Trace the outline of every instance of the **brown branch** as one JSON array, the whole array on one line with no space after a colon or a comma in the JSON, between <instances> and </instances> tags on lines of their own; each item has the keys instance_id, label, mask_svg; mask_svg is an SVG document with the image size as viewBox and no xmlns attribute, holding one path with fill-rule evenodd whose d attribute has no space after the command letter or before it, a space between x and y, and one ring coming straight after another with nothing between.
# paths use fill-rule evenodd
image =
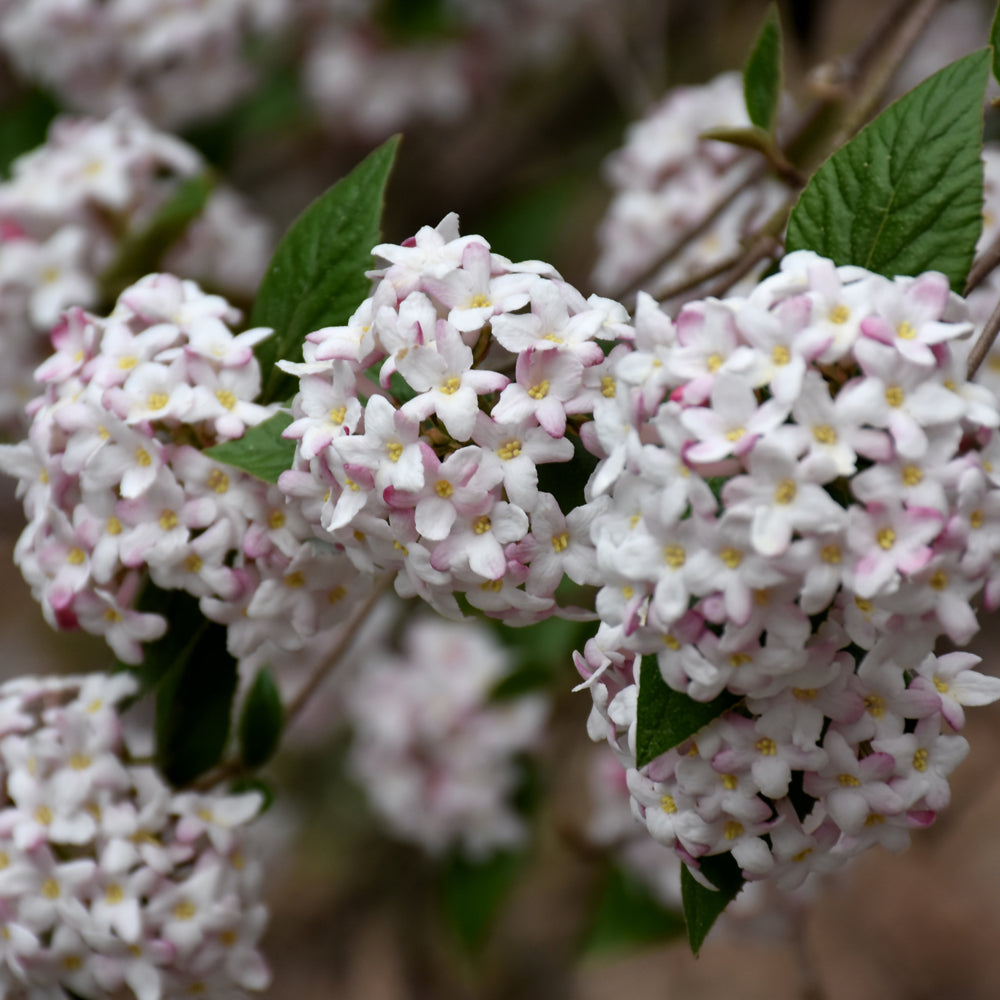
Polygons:
<instances>
[{"instance_id":1,"label":"brown branch","mask_svg":"<svg viewBox=\"0 0 1000 1000\"><path fill-rule=\"evenodd\" d=\"M290 726L325 680L350 648L370 613L392 584L393 577L388 575L376 584L371 595L346 625L335 646L319 665L285 709L284 728ZM245 769L241 761L235 758L221 763L201 776L189 786L195 790L210 790L225 780L242 774Z\"/></svg>"},{"instance_id":2,"label":"brown branch","mask_svg":"<svg viewBox=\"0 0 1000 1000\"><path fill-rule=\"evenodd\" d=\"M974 261L970 270L963 293L966 296L983 282L988 275L1000 264L1000 232L994 239Z\"/></svg>"},{"instance_id":3,"label":"brown branch","mask_svg":"<svg viewBox=\"0 0 1000 1000\"><path fill-rule=\"evenodd\" d=\"M995 307L987 320L985 325L969 356L967 364L967 379L972 380L994 343L1000 330L1000 300Z\"/></svg>"}]
</instances>

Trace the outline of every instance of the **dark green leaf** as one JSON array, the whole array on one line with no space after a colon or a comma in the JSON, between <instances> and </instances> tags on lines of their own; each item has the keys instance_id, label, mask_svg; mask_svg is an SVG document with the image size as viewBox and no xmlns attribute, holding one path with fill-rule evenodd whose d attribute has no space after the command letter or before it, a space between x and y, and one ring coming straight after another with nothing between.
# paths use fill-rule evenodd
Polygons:
<instances>
[{"instance_id":1,"label":"dark green leaf","mask_svg":"<svg viewBox=\"0 0 1000 1000\"><path fill-rule=\"evenodd\" d=\"M522 853L502 852L480 862L472 862L460 856L452 857L442 875L441 883L442 901L447 919L464 949L471 954L479 952L485 943L502 904L515 883L524 861Z\"/></svg>"},{"instance_id":2,"label":"dark green leaf","mask_svg":"<svg viewBox=\"0 0 1000 1000\"><path fill-rule=\"evenodd\" d=\"M281 434L292 422L292 417L285 412L280 412L255 427L248 429L241 438L214 446L205 450L206 455L216 460L239 468L262 480L276 484L280 474L290 468L293 463L295 448L295 441L283 438Z\"/></svg>"},{"instance_id":3,"label":"dark green leaf","mask_svg":"<svg viewBox=\"0 0 1000 1000\"><path fill-rule=\"evenodd\" d=\"M166 591L147 580L136 602L136 610L164 615L168 622L166 634L155 642L146 644L143 649L144 657L141 664L132 665L117 661L114 669L128 670L137 676L140 686L136 698L154 690L175 665L184 661L208 624L201 612L197 598L183 591L177 590Z\"/></svg>"},{"instance_id":4,"label":"dark green leaf","mask_svg":"<svg viewBox=\"0 0 1000 1000\"><path fill-rule=\"evenodd\" d=\"M821 166L802 193L789 221L786 250L810 249L840 264L860 265L887 276L914 275L931 268L947 275L954 290L962 290L982 225L982 165L980 157L984 89L990 61L989 49L983 49L947 66L894 103Z\"/></svg>"},{"instance_id":5,"label":"dark green leaf","mask_svg":"<svg viewBox=\"0 0 1000 1000\"><path fill-rule=\"evenodd\" d=\"M766 16L745 67L743 80L745 100L749 117L752 123L767 132L772 132L779 104L782 85L782 43L780 21L776 5L772 3L769 7Z\"/></svg>"},{"instance_id":6,"label":"dark green leaf","mask_svg":"<svg viewBox=\"0 0 1000 1000\"><path fill-rule=\"evenodd\" d=\"M633 876L613 867L608 874L582 946L584 953L597 954L643 946L668 940L684 933L685 923L679 912L664 907L645 886Z\"/></svg>"},{"instance_id":7,"label":"dark green leaf","mask_svg":"<svg viewBox=\"0 0 1000 1000\"><path fill-rule=\"evenodd\" d=\"M680 692L675 691L664 682L655 657L646 655L641 661L637 714L637 767L642 767L693 735L710 722L741 701L739 696L724 692L710 702L699 702Z\"/></svg>"},{"instance_id":8,"label":"dark green leaf","mask_svg":"<svg viewBox=\"0 0 1000 1000\"><path fill-rule=\"evenodd\" d=\"M990 30L989 41L992 48L992 72L995 80L1000 81L1000 5L998 5Z\"/></svg>"},{"instance_id":9,"label":"dark green leaf","mask_svg":"<svg viewBox=\"0 0 1000 1000\"><path fill-rule=\"evenodd\" d=\"M48 126L59 110L59 106L43 91L32 90L20 95L15 102L0 108L0 175L5 178L10 176L13 160L45 143Z\"/></svg>"},{"instance_id":10,"label":"dark green leaf","mask_svg":"<svg viewBox=\"0 0 1000 1000\"><path fill-rule=\"evenodd\" d=\"M686 866L682 866L681 881L683 907L691 952L697 956L708 933L716 920L739 892L744 883L739 865L729 852L702 858L700 862L700 871L717 889L711 890L706 888L693 877Z\"/></svg>"},{"instance_id":11,"label":"dark green leaf","mask_svg":"<svg viewBox=\"0 0 1000 1000\"><path fill-rule=\"evenodd\" d=\"M261 401L265 403L288 397L295 391L295 380L275 367L277 360L302 361L302 342L309 332L328 326L345 324L367 294L371 285L364 272L372 266L371 250L380 240L380 225L385 189L398 145L398 137L391 138L308 207L290 227L275 252L259 290L249 325L274 328L276 334L257 345L256 353L264 375Z\"/></svg>"},{"instance_id":12,"label":"dark green leaf","mask_svg":"<svg viewBox=\"0 0 1000 1000\"><path fill-rule=\"evenodd\" d=\"M205 626L187 651L187 657L177 661L162 680L157 694L156 715L156 764L169 781L176 786L186 785L220 761L226 745L230 729L232 701L237 685L237 663L226 648L226 627L206 622Z\"/></svg>"},{"instance_id":13,"label":"dark green leaf","mask_svg":"<svg viewBox=\"0 0 1000 1000\"><path fill-rule=\"evenodd\" d=\"M775 141L771 134L757 125L734 127L723 126L710 128L700 133L700 138L728 143L732 145L753 149L764 153L769 156L776 150Z\"/></svg>"},{"instance_id":14,"label":"dark green leaf","mask_svg":"<svg viewBox=\"0 0 1000 1000\"><path fill-rule=\"evenodd\" d=\"M102 297L106 302L113 302L123 290L143 276L157 270L165 254L184 234L193 221L201 214L214 188L215 180L210 170L183 180L172 195L157 211L143 228L127 233L120 243L115 258L100 277Z\"/></svg>"},{"instance_id":15,"label":"dark green leaf","mask_svg":"<svg viewBox=\"0 0 1000 1000\"><path fill-rule=\"evenodd\" d=\"M257 675L247 695L238 727L241 758L246 767L253 769L260 767L271 757L278 747L284 722L284 708L279 690L269 670L263 667Z\"/></svg>"}]
</instances>

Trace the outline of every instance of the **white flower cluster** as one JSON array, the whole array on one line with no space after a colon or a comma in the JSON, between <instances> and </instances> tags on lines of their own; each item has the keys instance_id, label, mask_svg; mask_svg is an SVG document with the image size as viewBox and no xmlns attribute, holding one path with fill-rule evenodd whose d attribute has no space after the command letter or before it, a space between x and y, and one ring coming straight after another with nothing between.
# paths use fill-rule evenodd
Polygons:
<instances>
[{"instance_id":1,"label":"white flower cluster","mask_svg":"<svg viewBox=\"0 0 1000 1000\"><path fill-rule=\"evenodd\" d=\"M740 73L726 73L703 85L673 88L644 118L628 127L625 145L607 160L607 175L616 192L597 233L600 252L593 275L596 287L615 295L656 266L662 255L695 226L708 219L721 204L727 206L656 275L657 285L676 283L722 260L739 249L741 240L759 227L782 200L782 184L766 177L746 183L761 161L732 145L698 137L710 127L749 127Z\"/></svg>"},{"instance_id":2,"label":"white flower cluster","mask_svg":"<svg viewBox=\"0 0 1000 1000\"><path fill-rule=\"evenodd\" d=\"M949 801L948 774L966 754L963 707L1000 698L1000 681L975 673L973 654L932 652L939 635L963 645L978 628L972 602L984 588L987 608L1000 604L1000 434L997 396L964 376L971 324L951 320L962 308L940 273L891 280L800 251L745 298L692 302L672 323L647 296L639 300L634 351L616 363L617 394L598 403L593 426L606 455L590 483L591 496L611 496L591 525L604 586L596 599L602 627L577 662L594 696L591 735L608 738L626 765L634 808L654 837L673 847L693 869L706 856L731 851L748 879L775 878L782 887L798 884L809 872L834 867L875 842L901 850L913 827L926 826ZM635 769L638 662L653 657L667 686L702 703L727 695L733 708L639 771Z\"/></svg>"},{"instance_id":3,"label":"white flower cluster","mask_svg":"<svg viewBox=\"0 0 1000 1000\"><path fill-rule=\"evenodd\" d=\"M53 333L56 352L36 372L46 391L29 405L31 424L27 441L0 449L0 469L18 478L28 523L15 549L16 559L50 625L101 634L124 662L138 663L142 655L140 644L163 634L165 619L133 607L146 570L157 587L183 590L197 597L205 617L228 626L228 648L237 658L294 651L322 630L334 626L365 589L348 561L327 546L309 543L311 528L274 486L208 457L199 449L238 437L274 412L253 402L260 390L261 374L252 347L272 331L258 328L234 336L229 326L239 315L225 300L169 275L150 275L124 292L107 320L71 308Z\"/></svg>"},{"instance_id":4,"label":"white flower cluster","mask_svg":"<svg viewBox=\"0 0 1000 1000\"><path fill-rule=\"evenodd\" d=\"M539 488L539 468L573 459L575 430L609 386L604 353L594 338L612 339L631 332L623 306L594 296L587 299L539 261L516 264L492 252L481 236L458 237L456 217L448 216L437 229L425 228L401 246L380 244L373 252L390 264L372 274L375 288L346 325L308 334L304 364L280 363L302 380L293 404L294 422L284 434L297 440L295 467L281 476L279 484L363 572L392 570L400 596L420 595L446 616L461 615L454 591L485 612L513 622L531 622L559 612L554 594L565 574L578 584L597 583L587 527L594 508L564 512L554 495Z\"/></svg>"},{"instance_id":5,"label":"white flower cluster","mask_svg":"<svg viewBox=\"0 0 1000 1000\"><path fill-rule=\"evenodd\" d=\"M7 0L0 7L0 44L18 72L58 94L69 107L100 116L122 106L134 109L161 125L176 126L225 111L250 89L257 76L247 56L248 43L282 27L291 12L287 0L213 0L209 3L172 0Z\"/></svg>"},{"instance_id":6,"label":"white flower cluster","mask_svg":"<svg viewBox=\"0 0 1000 1000\"><path fill-rule=\"evenodd\" d=\"M129 234L140 232L184 181L207 168L193 147L154 129L133 113L118 111L105 120L58 118L51 126L46 144L14 161L11 180L0 184L0 331L5 347L5 365L0 377L0 421L14 424L32 390L31 370L49 352L45 335L65 308L75 305L89 308L98 305L100 277L113 262ZM202 280L229 293L250 298L266 265L271 239L267 226L251 214L232 191L221 189L211 195L204 213L169 252L164 264L178 273Z\"/></svg>"},{"instance_id":7,"label":"white flower cluster","mask_svg":"<svg viewBox=\"0 0 1000 1000\"><path fill-rule=\"evenodd\" d=\"M129 763L116 704L136 692L135 678L121 674L58 678L23 678L0 685L0 970L0 994L13 1000L65 1000L64 988L79 996L133 995L139 1000L176 1000L194 995L234 997L266 988L271 977L256 947L268 917L260 898L261 867L247 854L246 824L260 811L261 794L175 793L150 766Z\"/></svg>"},{"instance_id":8,"label":"white flower cluster","mask_svg":"<svg viewBox=\"0 0 1000 1000\"><path fill-rule=\"evenodd\" d=\"M537 750L548 711L547 699L539 693L491 701L491 693L513 668L512 657L485 625L474 622L453 623L423 616L410 622L403 633L401 653L367 660L348 692L348 716L355 730L349 765L372 803L394 833L436 855L455 848L476 859L522 843L527 833L524 820L510 801L524 777L518 759Z\"/></svg>"}]
</instances>

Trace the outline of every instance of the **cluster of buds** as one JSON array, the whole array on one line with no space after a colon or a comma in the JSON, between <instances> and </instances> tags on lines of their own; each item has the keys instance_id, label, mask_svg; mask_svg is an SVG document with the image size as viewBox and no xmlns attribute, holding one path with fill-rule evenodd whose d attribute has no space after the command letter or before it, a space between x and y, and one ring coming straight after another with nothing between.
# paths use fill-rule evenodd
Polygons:
<instances>
[{"instance_id":1,"label":"cluster of buds","mask_svg":"<svg viewBox=\"0 0 1000 1000\"><path fill-rule=\"evenodd\" d=\"M403 633L401 653L366 659L347 694L348 717L355 731L349 766L372 804L393 833L435 855L456 849L475 859L522 843L527 832L523 817L516 811L512 799L524 777L520 762L538 748L548 710L547 698L537 693L496 700L490 696L513 668L512 658L487 626L474 622L453 623L426 616L412 620Z\"/></svg>"},{"instance_id":2,"label":"cluster of buds","mask_svg":"<svg viewBox=\"0 0 1000 1000\"><path fill-rule=\"evenodd\" d=\"M728 72L703 85L673 88L643 119L629 126L624 147L609 157L606 173L616 193L597 232L600 254L593 275L595 286L613 295L655 268L665 253L676 245L681 248L656 274L656 285L667 286L700 272L738 251L742 240L758 228L783 199L783 185L764 176L754 179L760 160L733 145L700 137L709 128L749 128L741 75ZM705 222L704 230L696 237L688 239L690 233Z\"/></svg>"},{"instance_id":3,"label":"cluster of buds","mask_svg":"<svg viewBox=\"0 0 1000 1000\"><path fill-rule=\"evenodd\" d=\"M247 58L247 43L280 28L290 15L287 0L223 0L211 3L193 3L174 0L78 0L69 6L62 0L6 0L0 13L0 44L19 73L55 92L71 108L100 116L120 107L133 108L159 124L172 127L227 110L253 86L257 76Z\"/></svg>"},{"instance_id":4,"label":"cluster of buds","mask_svg":"<svg viewBox=\"0 0 1000 1000\"><path fill-rule=\"evenodd\" d=\"M134 114L120 110L105 120L58 118L51 126L46 144L14 161L11 179L0 185L0 324L6 355L0 383L0 421L15 423L32 389L31 370L49 352L47 334L65 308L72 306L95 307L101 298L101 275L114 264L127 237L143 230L184 181L207 169L200 155L186 143L155 130ZM232 190L221 188L210 196L204 213L168 252L163 264L179 274L195 278L234 295L249 298L266 265L271 240L268 227L249 212Z\"/></svg>"},{"instance_id":5,"label":"cluster of buds","mask_svg":"<svg viewBox=\"0 0 1000 1000\"><path fill-rule=\"evenodd\" d=\"M3 900L0 910L0 994L10 997L116 996L127 990L139 1000L173 1000L194 995L235 996L267 988L270 975L256 947L268 917L260 898L261 868L247 853L246 824L261 810L261 795L255 792L238 795L171 791L152 767L130 762L117 705L136 691L131 675L15 679L0 686L0 888Z\"/></svg>"},{"instance_id":6,"label":"cluster of buds","mask_svg":"<svg viewBox=\"0 0 1000 1000\"><path fill-rule=\"evenodd\" d=\"M979 675L973 654L932 652L939 635L964 645L978 628L971 603L982 590L987 608L1000 604L996 558L1000 548L1000 414L995 394L965 379L971 324L953 319L963 308L940 273L891 280L800 251L745 298L692 302L672 323L647 296L639 300L634 351L615 363L616 395L599 403L593 424L605 456L590 482L591 496L608 495L591 528L604 585L596 600L602 627L577 661L593 692L592 736L609 739L626 765L634 809L654 837L674 848L694 871L705 856L731 851L747 879L775 878L781 886L797 885L810 872L834 867L873 843L901 850L912 828L929 824L949 800L948 774L966 754L963 707L1000 698L1000 681ZM655 661L665 685L702 703L726 696L732 709L639 771L634 764L640 658Z\"/></svg>"},{"instance_id":7,"label":"cluster of buds","mask_svg":"<svg viewBox=\"0 0 1000 1000\"><path fill-rule=\"evenodd\" d=\"M279 363L301 379L287 436L297 441L295 464L278 483L363 572L393 571L400 596L421 596L447 617L461 615L455 592L485 613L514 622L532 622L561 612L554 593L565 575L579 585L598 582L587 527L593 508L564 511L554 495L538 488L540 467L574 458L574 438L609 384L605 354L594 338L612 339L631 333L623 306L595 296L587 299L539 261L516 264L492 252L480 236L459 237L454 215L434 229L427 227L401 246L380 244L373 252L389 265L372 273L373 291L346 325L308 334L303 364Z\"/></svg>"},{"instance_id":8,"label":"cluster of buds","mask_svg":"<svg viewBox=\"0 0 1000 1000\"><path fill-rule=\"evenodd\" d=\"M260 390L261 374L252 347L272 331L258 328L234 336L230 327L239 314L221 297L205 294L195 284L167 275L151 275L125 291L107 320L70 309L52 334L56 352L36 372L46 391L29 405L31 424L27 440L0 450L0 469L18 478L28 523L17 544L15 558L52 626L81 629L104 637L122 661L138 664L142 657L141 643L161 636L166 624L162 615L137 611L134 603L147 573L157 587L194 594L207 618L228 626L229 651L238 658L293 652L338 623L365 587L344 585L357 573L331 546L311 542L311 528L274 486L210 458L200 449L239 437L274 411L253 402Z\"/></svg>"}]
</instances>

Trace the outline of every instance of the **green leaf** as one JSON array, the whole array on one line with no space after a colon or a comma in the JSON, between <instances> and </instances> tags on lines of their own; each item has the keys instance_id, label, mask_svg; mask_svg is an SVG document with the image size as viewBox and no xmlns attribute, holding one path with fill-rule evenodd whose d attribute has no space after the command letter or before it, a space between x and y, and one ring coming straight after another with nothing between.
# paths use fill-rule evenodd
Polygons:
<instances>
[{"instance_id":1,"label":"green leaf","mask_svg":"<svg viewBox=\"0 0 1000 1000\"><path fill-rule=\"evenodd\" d=\"M956 291L962 290L981 228L983 187L981 158L982 106L990 56L985 48L947 66L894 103L821 166L802 193L789 221L786 250L810 249L833 260L836 265L857 264L887 276L916 275L929 268L945 273Z\"/></svg>"},{"instance_id":2,"label":"green leaf","mask_svg":"<svg viewBox=\"0 0 1000 1000\"><path fill-rule=\"evenodd\" d=\"M292 224L276 250L258 292L250 320L251 327L272 327L276 334L258 344L255 350L263 372L263 390L259 401L265 403L289 397L295 391L295 380L274 366L278 360L302 361L302 345L307 333L332 325L344 325L370 290L370 282L364 274L372 265L371 250L380 241L380 223L386 186L398 146L399 136L389 139L313 203Z\"/></svg>"},{"instance_id":3,"label":"green leaf","mask_svg":"<svg viewBox=\"0 0 1000 1000\"><path fill-rule=\"evenodd\" d=\"M483 861L472 862L459 855L452 856L442 874L441 885L442 901L446 917L463 948L470 954L477 954L484 945L501 907L516 882L524 861L524 854L506 851L498 853Z\"/></svg>"},{"instance_id":4,"label":"green leaf","mask_svg":"<svg viewBox=\"0 0 1000 1000\"><path fill-rule=\"evenodd\" d=\"M135 604L135 610L160 614L167 619L167 631L161 639L144 645L142 663L135 665L116 661L115 670L129 670L138 678L140 686L136 699L155 689L174 666L187 658L207 624L200 610L198 598L179 590L164 590L147 580Z\"/></svg>"},{"instance_id":5,"label":"green leaf","mask_svg":"<svg viewBox=\"0 0 1000 1000\"><path fill-rule=\"evenodd\" d=\"M710 702L699 702L669 687L663 679L655 657L644 656L641 663L637 711L637 767L642 767L696 733L706 725L742 700L739 696L725 691Z\"/></svg>"},{"instance_id":6,"label":"green leaf","mask_svg":"<svg viewBox=\"0 0 1000 1000\"><path fill-rule=\"evenodd\" d=\"M0 177L9 178L13 162L19 157L43 144L51 121L60 110L58 104L44 91L31 90L20 95L15 101L0 108Z\"/></svg>"},{"instance_id":7,"label":"green leaf","mask_svg":"<svg viewBox=\"0 0 1000 1000\"><path fill-rule=\"evenodd\" d=\"M992 51L992 72L995 79L1000 83L1000 5L998 5L990 30L989 41Z\"/></svg>"},{"instance_id":8,"label":"green leaf","mask_svg":"<svg viewBox=\"0 0 1000 1000\"><path fill-rule=\"evenodd\" d=\"M221 760L229 736L232 702L237 686L237 662L226 649L226 627L205 621L204 626L185 651L186 655L173 664L159 686L156 707L156 762L162 773L175 786L185 786Z\"/></svg>"},{"instance_id":9,"label":"green leaf","mask_svg":"<svg viewBox=\"0 0 1000 1000\"><path fill-rule=\"evenodd\" d=\"M779 104L782 85L782 42L780 20L776 6L773 2L769 7L765 18L745 67L743 79L745 101L749 117L752 123L767 132L772 132Z\"/></svg>"},{"instance_id":10,"label":"green leaf","mask_svg":"<svg viewBox=\"0 0 1000 1000\"><path fill-rule=\"evenodd\" d=\"M269 670L263 667L258 673L247 695L238 727L241 759L248 769L257 769L269 760L278 747L284 722L284 707L279 690Z\"/></svg>"},{"instance_id":11,"label":"green leaf","mask_svg":"<svg viewBox=\"0 0 1000 1000\"><path fill-rule=\"evenodd\" d=\"M292 417L285 412L280 412L255 427L248 429L241 438L219 444L205 450L204 454L216 460L239 468L262 480L276 484L280 475L292 466L295 452L295 441L283 438L281 434L292 422Z\"/></svg>"},{"instance_id":12,"label":"green leaf","mask_svg":"<svg viewBox=\"0 0 1000 1000\"><path fill-rule=\"evenodd\" d=\"M172 195L156 212L144 227L126 234L120 243L115 258L100 277L102 299L112 303L123 290L143 276L157 270L165 254L184 234L193 221L202 213L215 186L215 179L210 170L183 180Z\"/></svg>"},{"instance_id":13,"label":"green leaf","mask_svg":"<svg viewBox=\"0 0 1000 1000\"><path fill-rule=\"evenodd\" d=\"M615 867L609 871L581 948L585 954L599 954L644 946L668 940L684 933L686 923L680 914L663 906L642 883L633 876Z\"/></svg>"},{"instance_id":14,"label":"green leaf","mask_svg":"<svg viewBox=\"0 0 1000 1000\"><path fill-rule=\"evenodd\" d=\"M489 696L490 701L498 702L516 699L525 695L539 691L547 687L552 679L552 670L537 664L528 664L517 669L501 678L493 688Z\"/></svg>"},{"instance_id":15,"label":"green leaf","mask_svg":"<svg viewBox=\"0 0 1000 1000\"><path fill-rule=\"evenodd\" d=\"M705 857L700 860L700 872L717 888L713 891L701 885L691 874L686 865L682 867L681 880L683 907L691 952L697 956L708 933L716 920L738 893L744 884L740 866L729 852L722 854Z\"/></svg>"}]
</instances>

